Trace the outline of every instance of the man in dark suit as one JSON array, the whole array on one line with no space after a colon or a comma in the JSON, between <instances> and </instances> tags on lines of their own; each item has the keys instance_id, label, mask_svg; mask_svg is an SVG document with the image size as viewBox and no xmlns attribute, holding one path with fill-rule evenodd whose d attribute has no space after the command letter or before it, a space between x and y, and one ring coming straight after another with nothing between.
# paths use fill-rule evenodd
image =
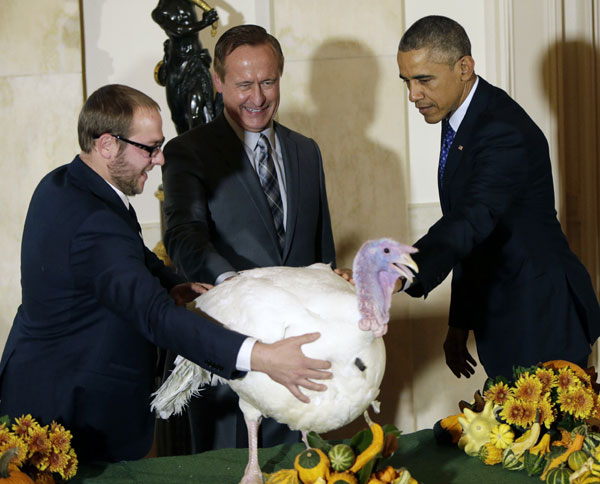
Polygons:
<instances>
[{"instance_id":1,"label":"man in dark suit","mask_svg":"<svg viewBox=\"0 0 600 484\"><path fill-rule=\"evenodd\" d=\"M416 21L401 38L397 59L401 78L408 88L410 100L429 124L443 122L438 186L443 215L415 245L421 251L413 257L419 266L419 273L407 292L414 297L425 296L453 270L448 333L444 345L447 364L456 376L470 376L476 363L466 347L469 331L473 330L480 360L489 376L512 376L512 365L528 366L551 359L564 359L585 366L592 344L600 334L600 310L588 272L570 249L556 216L549 149L544 135L523 109L503 91L491 85L475 74L469 38L459 23L445 17L429 16Z\"/></svg>"},{"instance_id":2,"label":"man in dark suit","mask_svg":"<svg viewBox=\"0 0 600 484\"><path fill-rule=\"evenodd\" d=\"M150 169L165 162L160 148L164 140L158 104L142 93L126 86L108 85L91 94L80 113L78 129L81 152L71 163L55 169L40 182L31 200L23 234L21 258L22 300L0 362L0 413L15 417L30 413L44 425L55 419L72 431L74 448L82 460L92 459L113 461L142 458L152 448L155 418L150 410L150 395L153 390L157 346L169 349L226 378L235 378L250 369L262 371L285 386L301 400L307 401L297 385L325 387L305 378L327 379L329 372L318 371L329 363L304 358L299 345L315 338L314 334L268 346L226 329L176 305L185 304L207 289L200 284L186 283L144 246L139 226L128 197L141 193Z\"/></svg>"},{"instance_id":3,"label":"man in dark suit","mask_svg":"<svg viewBox=\"0 0 600 484\"><path fill-rule=\"evenodd\" d=\"M224 112L212 122L192 129L169 142L165 148L166 163L163 168L164 208L166 221L165 246L178 271L190 280L203 280L218 284L242 270L270 266L304 266L319 262L335 264L335 254L320 151L315 141L290 130L273 120L278 108L280 95L279 85L284 63L280 43L260 26L242 25L230 29L221 36L215 47L214 63L216 88L223 96ZM219 410L224 416L216 422L200 418L192 426L196 451L222 447L247 446L246 433L242 418L238 411L238 440L236 435L234 414L237 410L237 397L226 388L216 388L214 392L230 394L213 400L206 392L191 404L204 409L191 412L200 414ZM291 433L287 427L267 421L261 425L261 446L298 441L298 433Z\"/></svg>"}]
</instances>

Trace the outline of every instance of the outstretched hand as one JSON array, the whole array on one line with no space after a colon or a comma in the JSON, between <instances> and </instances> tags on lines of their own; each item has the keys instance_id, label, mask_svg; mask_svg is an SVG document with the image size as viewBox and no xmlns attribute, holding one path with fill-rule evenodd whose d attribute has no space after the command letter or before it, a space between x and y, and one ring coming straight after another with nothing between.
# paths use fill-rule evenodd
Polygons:
<instances>
[{"instance_id":1,"label":"outstretched hand","mask_svg":"<svg viewBox=\"0 0 600 484\"><path fill-rule=\"evenodd\" d=\"M337 268L333 271L347 281L354 285L353 273L351 269L343 268Z\"/></svg>"},{"instance_id":2,"label":"outstretched hand","mask_svg":"<svg viewBox=\"0 0 600 484\"><path fill-rule=\"evenodd\" d=\"M463 375L468 378L475 373L474 367L477 366L475 359L471 356L467 348L467 343L469 331L467 330L450 326L443 346L445 352L447 365L458 379Z\"/></svg>"},{"instance_id":3,"label":"outstretched hand","mask_svg":"<svg viewBox=\"0 0 600 484\"><path fill-rule=\"evenodd\" d=\"M311 380L320 380L331 379L333 374L326 370L331 367L331 362L309 358L304 355L301 349L302 345L315 341L320 337L320 333L311 333L284 339L271 344L257 342L254 346L251 356L251 370L264 372L273 380L283 385L299 400L307 404L311 400L301 392L300 387L316 391L326 391L326 385L317 383Z\"/></svg>"},{"instance_id":4,"label":"outstretched hand","mask_svg":"<svg viewBox=\"0 0 600 484\"><path fill-rule=\"evenodd\" d=\"M194 282L192 283L185 283L176 285L170 290L169 294L174 300L176 304L182 306L194 300L200 295L205 293L213 287L211 284Z\"/></svg>"}]
</instances>

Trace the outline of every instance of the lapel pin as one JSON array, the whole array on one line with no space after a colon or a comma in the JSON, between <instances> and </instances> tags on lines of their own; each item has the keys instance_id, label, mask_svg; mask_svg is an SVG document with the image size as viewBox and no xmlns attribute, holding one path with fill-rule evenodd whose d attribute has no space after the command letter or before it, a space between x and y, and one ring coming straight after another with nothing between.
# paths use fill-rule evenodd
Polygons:
<instances>
[{"instance_id":1,"label":"lapel pin","mask_svg":"<svg viewBox=\"0 0 600 484\"><path fill-rule=\"evenodd\" d=\"M459 145L458 148L458 150L462 151L463 149L463 145Z\"/></svg>"}]
</instances>

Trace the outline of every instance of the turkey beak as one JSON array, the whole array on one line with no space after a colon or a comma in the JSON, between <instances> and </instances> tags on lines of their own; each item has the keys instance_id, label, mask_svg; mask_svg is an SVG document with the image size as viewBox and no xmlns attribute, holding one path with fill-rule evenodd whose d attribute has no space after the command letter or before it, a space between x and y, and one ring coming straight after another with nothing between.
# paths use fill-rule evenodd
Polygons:
<instances>
[{"instance_id":1,"label":"turkey beak","mask_svg":"<svg viewBox=\"0 0 600 484\"><path fill-rule=\"evenodd\" d=\"M392 263L396 271L400 273L402 277L411 282L412 282L415 274L419 272L418 266L416 263L408 253L402 253L399 261Z\"/></svg>"}]
</instances>

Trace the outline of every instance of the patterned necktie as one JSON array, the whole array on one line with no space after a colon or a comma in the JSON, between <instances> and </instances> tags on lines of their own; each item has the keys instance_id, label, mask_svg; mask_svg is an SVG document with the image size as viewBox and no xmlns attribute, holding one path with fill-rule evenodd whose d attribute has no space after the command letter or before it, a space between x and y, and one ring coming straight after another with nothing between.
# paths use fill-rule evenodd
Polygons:
<instances>
[{"instance_id":1,"label":"patterned necktie","mask_svg":"<svg viewBox=\"0 0 600 484\"><path fill-rule=\"evenodd\" d=\"M268 138L262 133L254 150L258 176L272 214L280 248L283 249L285 233L283 222L283 208L281 194L273 160L270 152Z\"/></svg>"},{"instance_id":2,"label":"patterned necktie","mask_svg":"<svg viewBox=\"0 0 600 484\"><path fill-rule=\"evenodd\" d=\"M439 181L440 186L442 186L444 170L448 154L454 138L455 132L448 122L445 118L442 122L442 142L440 154L439 165L439 169L438 173Z\"/></svg>"}]
</instances>

